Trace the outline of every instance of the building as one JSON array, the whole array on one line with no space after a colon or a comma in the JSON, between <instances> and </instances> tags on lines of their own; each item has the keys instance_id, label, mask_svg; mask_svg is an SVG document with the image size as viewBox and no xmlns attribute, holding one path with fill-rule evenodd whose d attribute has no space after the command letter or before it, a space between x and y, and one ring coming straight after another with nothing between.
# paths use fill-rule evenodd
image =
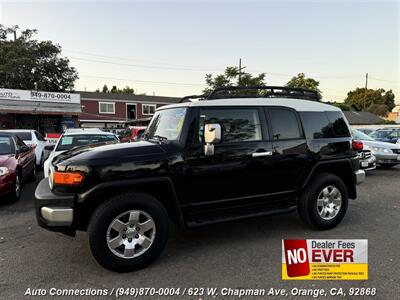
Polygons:
<instances>
[{"instance_id":1,"label":"building","mask_svg":"<svg viewBox=\"0 0 400 300\"><path fill-rule=\"evenodd\" d=\"M20 128L35 129L43 133L50 132L61 132L66 128L75 127L79 124L78 119L81 112L81 100L79 94L36 91L9 89L0 89L0 129Z\"/></svg>"},{"instance_id":2,"label":"building","mask_svg":"<svg viewBox=\"0 0 400 300\"><path fill-rule=\"evenodd\" d=\"M0 129L35 129L39 131L43 134L56 133L62 133L66 128L81 127L94 127L106 129L124 128L128 123L131 124L143 125L148 123L155 111L157 107L173 103L178 103L181 98L169 97L140 95L109 93L86 92L64 93L10 89L0 89Z\"/></svg>"},{"instance_id":3,"label":"building","mask_svg":"<svg viewBox=\"0 0 400 300\"><path fill-rule=\"evenodd\" d=\"M148 120L154 113L156 108L165 105L179 102L181 98L172 97L137 95L130 94L110 93L86 92L76 92L80 94L82 111L79 117L80 125L83 127L94 127L111 129L116 128L123 128L127 121L133 121Z\"/></svg>"},{"instance_id":4,"label":"building","mask_svg":"<svg viewBox=\"0 0 400 300\"><path fill-rule=\"evenodd\" d=\"M389 112L385 119L389 121L393 121L397 123L400 123L400 105L396 105L391 112Z\"/></svg>"}]
</instances>

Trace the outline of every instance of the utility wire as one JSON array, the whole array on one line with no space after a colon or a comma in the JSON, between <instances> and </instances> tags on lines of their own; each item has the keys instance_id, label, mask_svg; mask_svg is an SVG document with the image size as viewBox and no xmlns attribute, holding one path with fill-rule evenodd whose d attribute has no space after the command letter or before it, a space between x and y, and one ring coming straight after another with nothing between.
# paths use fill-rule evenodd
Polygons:
<instances>
[{"instance_id":1,"label":"utility wire","mask_svg":"<svg viewBox=\"0 0 400 300\"><path fill-rule=\"evenodd\" d=\"M385 82L400 83L400 81L398 80L391 80L381 79L373 77L369 77L369 79L380 81Z\"/></svg>"},{"instance_id":2,"label":"utility wire","mask_svg":"<svg viewBox=\"0 0 400 300\"><path fill-rule=\"evenodd\" d=\"M85 55L122 60L127 61L134 61L152 64L169 66L170 67L158 66L147 65L141 64L129 64L117 62L101 60L87 58L77 57L69 57L72 59L89 62L109 64L115 65L155 69L171 70L192 71L203 72L220 71L220 68L199 66L194 66L184 65L165 63L143 60L130 59L112 56L103 55L86 52L69 50L65 50L63 51L74 53L79 53ZM361 75L350 75L334 76L316 75L312 75L309 77L320 79L341 79L360 78L364 76L360 74ZM290 74L269 72L264 72L260 70L251 69L250 72L264 73L271 76L294 77L297 75ZM370 79L378 81L386 82L399 83L399 80L392 80L370 77ZM163 82L146 82L149 83L175 84L179 84L181 83ZM110 79L123 80L129 80L127 79L119 79L110 77ZM185 85L201 85L199 84L182 84ZM138 82L142 82L137 80L136 80Z\"/></svg>"},{"instance_id":3,"label":"utility wire","mask_svg":"<svg viewBox=\"0 0 400 300\"><path fill-rule=\"evenodd\" d=\"M131 64L122 63L107 61L92 59L83 58L77 57L68 57L71 59L83 61L100 63L107 64L118 65L123 66L127 66L141 68L159 69L168 70L175 70L190 71L205 72L209 72L209 70L201 70L197 69L181 68L176 67L174 68L170 67L154 66L147 65Z\"/></svg>"},{"instance_id":4,"label":"utility wire","mask_svg":"<svg viewBox=\"0 0 400 300\"><path fill-rule=\"evenodd\" d=\"M80 75L80 77L98 78L103 79L118 80L123 81L127 81L137 83L156 84L176 85L185 86L202 86L205 84L186 83L173 82L157 81L136 80L132 79L124 78L119 78L103 76L85 75Z\"/></svg>"},{"instance_id":5,"label":"utility wire","mask_svg":"<svg viewBox=\"0 0 400 300\"><path fill-rule=\"evenodd\" d=\"M183 65L177 64L172 64L168 63L151 61L145 60L141 60L129 58L125 58L113 56L110 56L95 54L87 52L76 51L68 50L64 50L62 51L68 52L86 55L91 56L101 57L105 58L109 58L126 61L130 61L137 62L153 64L158 65L164 65L169 66L186 68L197 69L204 71L206 71L212 69L217 70L217 68L204 66Z\"/></svg>"}]
</instances>

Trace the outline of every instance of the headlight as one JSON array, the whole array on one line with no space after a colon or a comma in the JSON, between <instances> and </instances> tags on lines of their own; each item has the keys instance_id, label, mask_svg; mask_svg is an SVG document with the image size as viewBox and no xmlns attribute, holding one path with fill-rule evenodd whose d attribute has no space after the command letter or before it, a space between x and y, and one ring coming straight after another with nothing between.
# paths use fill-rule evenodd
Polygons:
<instances>
[{"instance_id":1,"label":"headlight","mask_svg":"<svg viewBox=\"0 0 400 300\"><path fill-rule=\"evenodd\" d=\"M372 147L370 148L373 153L392 153L392 150L390 149L379 147Z\"/></svg>"},{"instance_id":2,"label":"headlight","mask_svg":"<svg viewBox=\"0 0 400 300\"><path fill-rule=\"evenodd\" d=\"M8 174L9 173L9 169L6 167L0 167L0 176L3 176Z\"/></svg>"}]
</instances>

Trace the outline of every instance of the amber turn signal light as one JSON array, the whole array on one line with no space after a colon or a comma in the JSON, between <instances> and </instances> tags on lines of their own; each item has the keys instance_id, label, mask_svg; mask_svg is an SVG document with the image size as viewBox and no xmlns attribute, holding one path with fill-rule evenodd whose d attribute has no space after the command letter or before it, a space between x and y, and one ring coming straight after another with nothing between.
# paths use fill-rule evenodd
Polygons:
<instances>
[{"instance_id":1,"label":"amber turn signal light","mask_svg":"<svg viewBox=\"0 0 400 300\"><path fill-rule=\"evenodd\" d=\"M75 172L54 172L53 177L53 182L54 184L63 185L79 185L83 183L84 179L84 178L83 174Z\"/></svg>"}]
</instances>

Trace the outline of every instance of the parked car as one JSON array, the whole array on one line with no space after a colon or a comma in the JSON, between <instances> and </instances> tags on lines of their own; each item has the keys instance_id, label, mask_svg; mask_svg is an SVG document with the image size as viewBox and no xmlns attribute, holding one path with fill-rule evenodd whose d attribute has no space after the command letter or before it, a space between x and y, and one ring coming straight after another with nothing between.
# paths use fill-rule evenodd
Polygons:
<instances>
[{"instance_id":1,"label":"parked car","mask_svg":"<svg viewBox=\"0 0 400 300\"><path fill-rule=\"evenodd\" d=\"M397 144L395 143L400 143L400 128L382 128L384 129L379 129L373 132L368 136L372 137L374 140L391 143Z\"/></svg>"},{"instance_id":2,"label":"parked car","mask_svg":"<svg viewBox=\"0 0 400 300\"><path fill-rule=\"evenodd\" d=\"M365 149L364 145L362 141L355 139L357 140L353 140L353 149L357 151L360 163L360 169L367 171L372 170L376 168L376 159L375 157L370 150ZM354 139L354 135L352 131L352 133Z\"/></svg>"},{"instance_id":3,"label":"parked car","mask_svg":"<svg viewBox=\"0 0 400 300\"><path fill-rule=\"evenodd\" d=\"M10 196L12 200L18 200L21 195L21 191L23 182L28 179L35 180L36 176L35 153L33 149L25 144L22 139L12 133L0 132L0 200L5 196Z\"/></svg>"},{"instance_id":4,"label":"parked car","mask_svg":"<svg viewBox=\"0 0 400 300\"><path fill-rule=\"evenodd\" d=\"M18 136L23 140L26 145L30 146L35 149L36 165L39 166L43 166L43 163L45 158L43 154L44 154L44 147L48 144L46 140L39 132L35 130L25 129L10 129L6 130L1 130L0 132L10 132Z\"/></svg>"},{"instance_id":5,"label":"parked car","mask_svg":"<svg viewBox=\"0 0 400 300\"><path fill-rule=\"evenodd\" d=\"M223 96L218 89L203 100L164 106L157 109L146 131L144 139L138 142L74 149L64 152L54 159L50 165L50 175L39 183L35 192L36 214L39 225L50 230L72 235L78 230L88 231L90 248L94 257L102 266L113 271L124 272L143 268L155 260L163 250L168 237L169 219L184 227L194 227L232 220L298 211L303 221L316 229L327 230L339 224L346 214L349 199L356 199L356 185L365 180L365 172L359 169L359 161L345 117L339 108L319 102L315 92L300 89L268 87L258 87L269 91L262 97L250 97ZM240 93L240 88L230 87L225 90Z\"/></svg>"},{"instance_id":6,"label":"parked car","mask_svg":"<svg viewBox=\"0 0 400 300\"><path fill-rule=\"evenodd\" d=\"M372 134L375 130L376 129L368 128L357 128L357 130L367 135L368 135Z\"/></svg>"},{"instance_id":7,"label":"parked car","mask_svg":"<svg viewBox=\"0 0 400 300\"><path fill-rule=\"evenodd\" d=\"M146 127L144 126L128 126L123 133L119 135L119 140L122 142L132 142L137 140L142 136L146 129Z\"/></svg>"},{"instance_id":8,"label":"parked car","mask_svg":"<svg viewBox=\"0 0 400 300\"><path fill-rule=\"evenodd\" d=\"M63 134L61 136L56 144L57 145L49 145L45 147L46 150L51 151L49 156L44 164L44 177L49 177L49 167L52 160L60 154L65 151L70 150L73 148L101 143L101 144L108 143L117 143L118 139L113 133L107 132L102 131L98 129L85 129L82 128L78 129L73 129L68 130Z\"/></svg>"},{"instance_id":9,"label":"parked car","mask_svg":"<svg viewBox=\"0 0 400 300\"><path fill-rule=\"evenodd\" d=\"M390 168L400 163L400 145L375 140L371 137L357 130L353 129L352 134L355 139L362 141L364 148L362 149L371 151L376 158L378 165L384 168Z\"/></svg>"}]
</instances>

